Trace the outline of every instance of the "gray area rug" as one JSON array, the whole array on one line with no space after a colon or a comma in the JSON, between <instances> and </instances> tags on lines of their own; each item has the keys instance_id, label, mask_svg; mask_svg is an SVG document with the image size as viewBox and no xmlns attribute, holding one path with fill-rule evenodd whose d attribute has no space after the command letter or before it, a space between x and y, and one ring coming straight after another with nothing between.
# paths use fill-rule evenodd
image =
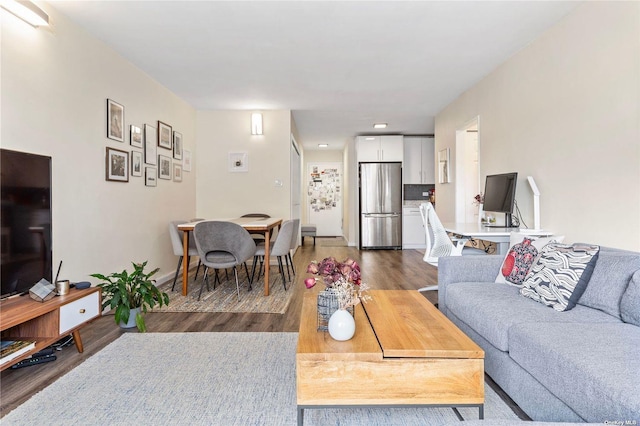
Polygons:
<instances>
[{"instance_id":1,"label":"gray area rug","mask_svg":"<svg viewBox=\"0 0 640 426\"><path fill-rule=\"evenodd\" d=\"M220 272L221 283L217 284L215 290L213 286L214 276L209 277L210 292L205 285L199 301L198 297L203 283L204 272L201 270L197 280L194 280L195 268L190 271L187 297L182 295L182 286L181 275L175 286L175 291L171 290L173 280L159 285L159 289L168 294L170 299L170 305L152 308L152 312L209 312L258 313L271 313L284 314L293 296L292 282L287 282L287 288L286 292L276 265L271 265L270 282L270 296L264 296L264 277L253 283L252 290L248 292L247 278L243 268L239 271L240 297L237 296L235 278L230 270L227 275L224 271Z\"/></svg>"},{"instance_id":2,"label":"gray area rug","mask_svg":"<svg viewBox=\"0 0 640 426\"><path fill-rule=\"evenodd\" d=\"M127 333L2 418L2 425L219 425L296 425L295 353L298 333ZM461 424L451 408L387 408L353 409L305 409L304 425L419 425L423 426ZM518 421L517 415L486 385L485 418ZM461 408L464 419L477 419L477 408Z\"/></svg>"}]
</instances>

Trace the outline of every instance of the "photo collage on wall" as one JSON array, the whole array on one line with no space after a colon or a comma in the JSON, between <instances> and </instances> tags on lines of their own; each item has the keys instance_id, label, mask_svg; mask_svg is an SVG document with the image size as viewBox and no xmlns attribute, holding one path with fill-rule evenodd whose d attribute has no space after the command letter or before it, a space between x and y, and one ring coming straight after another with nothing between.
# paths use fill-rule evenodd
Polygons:
<instances>
[{"instance_id":1,"label":"photo collage on wall","mask_svg":"<svg viewBox=\"0 0 640 426\"><path fill-rule=\"evenodd\" d=\"M191 172L192 157L190 151L183 149L183 137L181 133L173 130L170 125L159 120L154 125L146 124L139 126L131 124L127 132L124 114L124 106L110 99L107 99L107 138L124 143L128 132L131 148L131 152L107 146L106 151L106 181L129 182L129 176L136 177L144 177L145 186L157 186L157 178L177 182L181 182L183 178L183 171Z\"/></svg>"},{"instance_id":2,"label":"photo collage on wall","mask_svg":"<svg viewBox=\"0 0 640 426\"><path fill-rule=\"evenodd\" d=\"M337 168L330 168L322 169L317 166L313 166L310 175L311 178L309 182L308 192L309 202L312 210L316 212L324 210L330 210L336 207L341 195L341 177Z\"/></svg>"}]
</instances>

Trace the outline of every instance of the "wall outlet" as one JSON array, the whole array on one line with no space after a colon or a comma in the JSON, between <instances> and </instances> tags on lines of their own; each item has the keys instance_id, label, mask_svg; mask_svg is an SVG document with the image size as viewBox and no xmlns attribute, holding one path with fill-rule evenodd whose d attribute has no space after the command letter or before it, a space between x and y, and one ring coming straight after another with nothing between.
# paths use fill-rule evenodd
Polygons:
<instances>
[{"instance_id":1,"label":"wall outlet","mask_svg":"<svg viewBox=\"0 0 640 426\"><path fill-rule=\"evenodd\" d=\"M427 197L429 196L429 192L422 192L422 196Z\"/></svg>"}]
</instances>

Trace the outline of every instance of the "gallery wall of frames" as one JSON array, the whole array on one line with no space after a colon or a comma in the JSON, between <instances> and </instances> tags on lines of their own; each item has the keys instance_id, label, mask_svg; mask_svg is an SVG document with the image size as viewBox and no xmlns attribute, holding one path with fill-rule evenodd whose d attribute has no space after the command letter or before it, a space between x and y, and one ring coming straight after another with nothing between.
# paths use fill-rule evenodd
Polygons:
<instances>
[{"instance_id":1,"label":"gallery wall of frames","mask_svg":"<svg viewBox=\"0 0 640 426\"><path fill-rule=\"evenodd\" d=\"M107 146L105 159L105 177L107 181L120 182L129 182L130 178L142 177L146 187L156 187L159 180L178 182L182 181L183 172L190 172L192 162L191 151L183 149L183 138L181 133L173 129L171 125L159 120L151 124L143 123L127 124L125 120L125 106L111 99L107 99L107 138L126 144L121 149Z\"/></svg>"}]
</instances>

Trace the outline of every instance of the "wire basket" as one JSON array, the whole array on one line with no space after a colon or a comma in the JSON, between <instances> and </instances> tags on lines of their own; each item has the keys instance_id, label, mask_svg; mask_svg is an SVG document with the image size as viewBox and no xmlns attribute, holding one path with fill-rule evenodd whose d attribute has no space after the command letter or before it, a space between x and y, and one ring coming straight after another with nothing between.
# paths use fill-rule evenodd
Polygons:
<instances>
[{"instance_id":1,"label":"wire basket","mask_svg":"<svg viewBox=\"0 0 640 426\"><path fill-rule=\"evenodd\" d=\"M332 314L339 309L339 300L338 291L332 288L327 288L318 293L317 302L317 331L328 331L328 323ZM352 306L346 309L353 315L354 313L354 307Z\"/></svg>"}]
</instances>

